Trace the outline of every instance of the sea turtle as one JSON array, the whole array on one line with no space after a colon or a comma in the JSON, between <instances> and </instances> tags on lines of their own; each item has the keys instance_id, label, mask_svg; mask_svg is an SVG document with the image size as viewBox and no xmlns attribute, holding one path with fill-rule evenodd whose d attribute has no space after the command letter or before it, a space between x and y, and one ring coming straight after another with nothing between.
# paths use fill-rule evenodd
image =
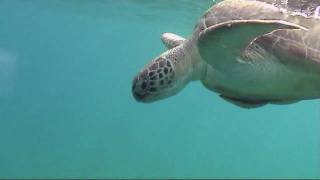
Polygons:
<instances>
[{"instance_id":1,"label":"sea turtle","mask_svg":"<svg viewBox=\"0 0 320 180\"><path fill-rule=\"evenodd\" d=\"M304 5L299 1L291 1L291 4L280 4L275 0L224 0L207 11L197 24L191 37L187 40L175 34L167 33L163 34L162 41L169 50L160 55L142 69L133 81L132 90L133 95L137 101L146 103L166 98L176 94L184 88L191 81L200 80L206 88L217 93L224 99L238 106L245 108L259 107L269 103L274 104L288 104L303 100L320 98L320 39L318 35L320 31L320 21L318 17L320 2L316 5L314 0L304 0ZM314 13L298 13L302 7Z\"/></svg>"}]
</instances>

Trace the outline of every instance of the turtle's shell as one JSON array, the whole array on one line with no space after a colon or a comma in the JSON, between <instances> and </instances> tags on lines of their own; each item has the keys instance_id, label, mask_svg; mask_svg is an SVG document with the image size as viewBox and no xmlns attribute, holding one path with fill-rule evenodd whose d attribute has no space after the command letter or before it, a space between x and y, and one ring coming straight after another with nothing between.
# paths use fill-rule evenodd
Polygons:
<instances>
[{"instance_id":1,"label":"turtle's shell","mask_svg":"<svg viewBox=\"0 0 320 180\"><path fill-rule=\"evenodd\" d=\"M318 0L256 0L259 1L264 2L275 5L275 6L286 10L293 13L298 14L305 16L309 16L309 17L313 16L318 6L319 8L320 4L320 1Z\"/></svg>"},{"instance_id":2,"label":"turtle's shell","mask_svg":"<svg viewBox=\"0 0 320 180\"><path fill-rule=\"evenodd\" d=\"M197 36L201 32L207 28L220 23L228 21L237 20L283 20L298 24L305 27L310 28L319 23L319 19L313 18L314 12L320 4L320 0L303 0L299 1L283 0L225 0L215 5L205 13L205 15L201 17L194 30L194 35Z\"/></svg>"},{"instance_id":3,"label":"turtle's shell","mask_svg":"<svg viewBox=\"0 0 320 180\"><path fill-rule=\"evenodd\" d=\"M301 99L308 99L320 96L319 89L320 55L317 35L319 30L316 25L320 22L318 17L313 17L311 11L320 9L313 3L303 5L299 2L290 4L286 3L286 9L278 4L272 4L273 0L226 0L217 4L207 11L195 28L193 39L197 45L201 59L208 64L206 75L201 81L209 89L217 92L227 97L248 100L265 100L274 102ZM303 14L297 14L299 7L301 11L302 6L308 6L310 13L302 15ZM293 91L298 88L300 91Z\"/></svg>"}]
</instances>

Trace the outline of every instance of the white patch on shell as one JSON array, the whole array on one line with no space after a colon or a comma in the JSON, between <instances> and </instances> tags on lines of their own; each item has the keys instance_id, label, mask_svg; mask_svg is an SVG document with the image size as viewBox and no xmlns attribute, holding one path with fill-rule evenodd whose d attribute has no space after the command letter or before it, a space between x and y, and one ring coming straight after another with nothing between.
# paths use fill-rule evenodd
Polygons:
<instances>
[{"instance_id":1,"label":"white patch on shell","mask_svg":"<svg viewBox=\"0 0 320 180\"><path fill-rule=\"evenodd\" d=\"M320 6L318 6L315 11L314 13L314 17L320 19Z\"/></svg>"}]
</instances>

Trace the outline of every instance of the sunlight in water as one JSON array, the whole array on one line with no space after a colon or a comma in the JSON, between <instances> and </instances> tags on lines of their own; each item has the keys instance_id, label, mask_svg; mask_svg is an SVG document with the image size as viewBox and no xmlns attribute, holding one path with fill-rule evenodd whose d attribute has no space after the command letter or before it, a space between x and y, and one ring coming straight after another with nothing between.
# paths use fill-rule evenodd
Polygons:
<instances>
[{"instance_id":1,"label":"sunlight in water","mask_svg":"<svg viewBox=\"0 0 320 180\"><path fill-rule=\"evenodd\" d=\"M131 93L132 80L141 68L166 49L161 40L161 34L165 32L174 33L186 38L190 37L198 20L214 2L210 0L0 0L0 178L85 178L89 179L96 178L183 178L221 178L266 178L320 178L320 114L319 100L305 101L285 106L269 105L257 109L245 110L237 107L223 100L217 93L207 90L199 81L191 83L175 96L152 104L137 103Z\"/></svg>"},{"instance_id":2,"label":"sunlight in water","mask_svg":"<svg viewBox=\"0 0 320 180\"><path fill-rule=\"evenodd\" d=\"M7 97L12 95L14 86L15 85L16 69L16 62L17 58L15 54L9 52L3 49L0 49L0 97L2 98Z\"/></svg>"}]
</instances>

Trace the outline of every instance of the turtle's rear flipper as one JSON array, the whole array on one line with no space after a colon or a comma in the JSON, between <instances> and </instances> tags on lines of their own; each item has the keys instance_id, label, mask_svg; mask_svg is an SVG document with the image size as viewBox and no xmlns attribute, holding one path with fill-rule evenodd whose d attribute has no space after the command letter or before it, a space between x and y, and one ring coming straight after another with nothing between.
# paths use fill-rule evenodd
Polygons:
<instances>
[{"instance_id":1,"label":"turtle's rear flipper","mask_svg":"<svg viewBox=\"0 0 320 180\"><path fill-rule=\"evenodd\" d=\"M235 105L240 107L249 109L252 108L257 108L265 105L269 103L268 101L259 100L255 100L239 99L235 98L227 97L223 95L220 95L220 97L229 102Z\"/></svg>"}]
</instances>

